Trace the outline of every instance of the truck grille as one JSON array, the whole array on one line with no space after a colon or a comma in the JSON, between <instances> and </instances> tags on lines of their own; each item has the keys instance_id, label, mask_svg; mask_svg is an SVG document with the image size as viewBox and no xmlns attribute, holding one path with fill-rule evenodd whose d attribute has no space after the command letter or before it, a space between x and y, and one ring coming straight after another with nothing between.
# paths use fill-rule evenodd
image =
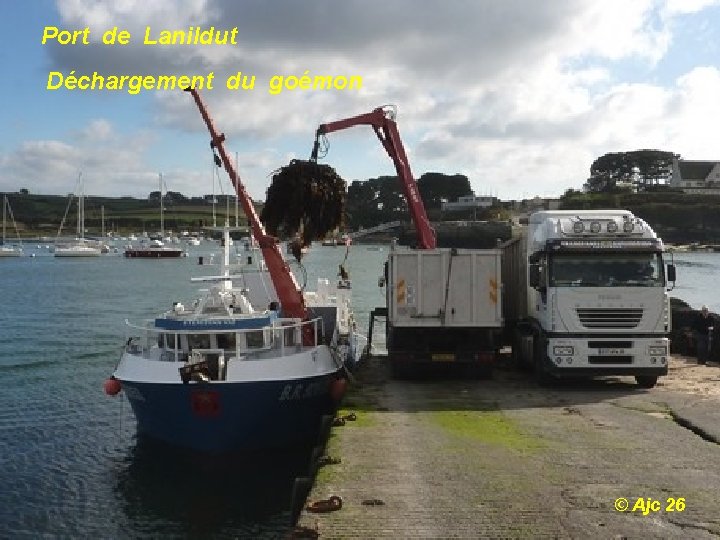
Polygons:
<instances>
[{"instance_id":1,"label":"truck grille","mask_svg":"<svg viewBox=\"0 0 720 540\"><path fill-rule=\"evenodd\" d=\"M643 308L576 308L577 314L582 325L587 328L600 329L629 328L633 328L637 327L642 317L643 312Z\"/></svg>"}]
</instances>

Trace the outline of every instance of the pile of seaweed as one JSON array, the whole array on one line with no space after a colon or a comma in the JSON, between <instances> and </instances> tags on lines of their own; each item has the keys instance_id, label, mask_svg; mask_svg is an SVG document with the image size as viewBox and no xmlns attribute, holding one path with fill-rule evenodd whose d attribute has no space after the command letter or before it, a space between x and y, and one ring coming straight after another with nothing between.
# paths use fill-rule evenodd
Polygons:
<instances>
[{"instance_id":1,"label":"pile of seaweed","mask_svg":"<svg viewBox=\"0 0 720 540\"><path fill-rule=\"evenodd\" d=\"M346 183L332 167L312 161L293 160L288 164L275 172L268 190L265 204L260 217L268 233L274 236L289 238L299 238L302 246L308 246L314 240L319 240L342 226L344 213L346 190Z\"/></svg>"}]
</instances>

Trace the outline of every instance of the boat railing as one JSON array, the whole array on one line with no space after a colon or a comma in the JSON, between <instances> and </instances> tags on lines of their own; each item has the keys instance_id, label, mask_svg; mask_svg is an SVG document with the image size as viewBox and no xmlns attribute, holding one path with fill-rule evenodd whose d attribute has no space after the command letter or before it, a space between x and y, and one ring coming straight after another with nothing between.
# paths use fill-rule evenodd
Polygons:
<instances>
[{"instance_id":1,"label":"boat railing","mask_svg":"<svg viewBox=\"0 0 720 540\"><path fill-rule=\"evenodd\" d=\"M126 320L127 328L142 332L141 336L133 336L128 338L125 345L126 352L146 359L173 362L187 362L194 350L219 349L226 351L226 355L245 360L256 360L293 354L325 342L325 325L322 316L306 321L293 318L278 318L273 320L272 324L260 328L226 329L221 328L195 329L175 329L171 330L156 328L154 319L145 320L143 324L134 324Z\"/></svg>"}]
</instances>

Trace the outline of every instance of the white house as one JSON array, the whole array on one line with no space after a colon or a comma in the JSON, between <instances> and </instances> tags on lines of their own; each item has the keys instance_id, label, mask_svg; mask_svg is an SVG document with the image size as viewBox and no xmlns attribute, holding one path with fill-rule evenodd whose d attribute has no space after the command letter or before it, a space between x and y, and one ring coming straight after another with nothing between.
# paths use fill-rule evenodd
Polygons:
<instances>
[{"instance_id":1,"label":"white house","mask_svg":"<svg viewBox=\"0 0 720 540\"><path fill-rule=\"evenodd\" d=\"M682 189L684 193L692 194L713 195L720 195L720 161L714 161L684 160L676 158L673 163L673 170L670 182L671 187Z\"/></svg>"},{"instance_id":2,"label":"white house","mask_svg":"<svg viewBox=\"0 0 720 540\"><path fill-rule=\"evenodd\" d=\"M443 202L441 207L443 211L458 211L476 209L482 209L492 207L497 199L491 196L478 196L471 195L459 197L457 201L451 202Z\"/></svg>"}]
</instances>

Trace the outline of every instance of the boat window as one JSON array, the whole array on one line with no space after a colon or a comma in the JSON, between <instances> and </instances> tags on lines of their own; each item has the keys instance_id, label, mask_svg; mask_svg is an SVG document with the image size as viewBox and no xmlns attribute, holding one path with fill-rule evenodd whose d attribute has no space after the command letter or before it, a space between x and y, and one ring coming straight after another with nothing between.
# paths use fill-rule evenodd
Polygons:
<instances>
[{"instance_id":1,"label":"boat window","mask_svg":"<svg viewBox=\"0 0 720 540\"><path fill-rule=\"evenodd\" d=\"M295 327L291 327L283 329L284 337L284 342L285 346L290 346L295 345L295 339L296 331Z\"/></svg>"},{"instance_id":2,"label":"boat window","mask_svg":"<svg viewBox=\"0 0 720 540\"><path fill-rule=\"evenodd\" d=\"M236 347L236 333L225 333L221 334L216 334L217 348L222 349L226 349L234 350Z\"/></svg>"},{"instance_id":3,"label":"boat window","mask_svg":"<svg viewBox=\"0 0 720 540\"><path fill-rule=\"evenodd\" d=\"M165 349L174 350L175 346L176 334L164 334L160 333L162 334L158 334L158 343L159 347Z\"/></svg>"},{"instance_id":4,"label":"boat window","mask_svg":"<svg viewBox=\"0 0 720 540\"><path fill-rule=\"evenodd\" d=\"M188 344L190 349L210 349L210 338L209 334L188 334Z\"/></svg>"},{"instance_id":5,"label":"boat window","mask_svg":"<svg viewBox=\"0 0 720 540\"><path fill-rule=\"evenodd\" d=\"M262 329L257 331L253 331L247 332L245 334L247 346L249 348L260 348L264 346L264 335Z\"/></svg>"}]
</instances>

